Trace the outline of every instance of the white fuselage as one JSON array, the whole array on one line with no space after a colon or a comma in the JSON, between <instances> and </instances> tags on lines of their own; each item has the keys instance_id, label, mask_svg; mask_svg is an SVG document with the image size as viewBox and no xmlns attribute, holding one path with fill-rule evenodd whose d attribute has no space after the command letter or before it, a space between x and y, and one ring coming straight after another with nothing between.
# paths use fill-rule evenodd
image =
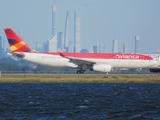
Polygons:
<instances>
[{"instance_id":1,"label":"white fuselage","mask_svg":"<svg viewBox=\"0 0 160 120\"><path fill-rule=\"evenodd\" d=\"M78 66L77 64L70 62L70 59L63 57L59 55L46 54L40 53L31 53L25 52L25 57L23 58L22 59L39 64L50 66L61 67L68 67L77 68ZM95 58L97 59L89 58L80 58L86 61L94 62L98 64L108 64L112 66L112 68L149 68L157 63L157 61L153 60L141 60L127 59L123 60L125 59L101 59Z\"/></svg>"}]
</instances>

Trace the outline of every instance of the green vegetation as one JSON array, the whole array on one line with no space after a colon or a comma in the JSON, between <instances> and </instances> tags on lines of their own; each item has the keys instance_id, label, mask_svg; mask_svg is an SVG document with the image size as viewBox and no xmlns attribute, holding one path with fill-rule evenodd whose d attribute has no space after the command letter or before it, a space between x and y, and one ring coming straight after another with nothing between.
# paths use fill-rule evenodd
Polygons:
<instances>
[{"instance_id":1,"label":"green vegetation","mask_svg":"<svg viewBox=\"0 0 160 120\"><path fill-rule=\"evenodd\" d=\"M116 79L120 78L117 76L112 76L112 78Z\"/></svg>"},{"instance_id":2,"label":"green vegetation","mask_svg":"<svg viewBox=\"0 0 160 120\"><path fill-rule=\"evenodd\" d=\"M101 78L108 78L108 76L104 76Z\"/></svg>"},{"instance_id":3,"label":"green vegetation","mask_svg":"<svg viewBox=\"0 0 160 120\"><path fill-rule=\"evenodd\" d=\"M123 76L123 78L129 78L129 76Z\"/></svg>"},{"instance_id":4,"label":"green vegetation","mask_svg":"<svg viewBox=\"0 0 160 120\"><path fill-rule=\"evenodd\" d=\"M143 74L139 75L137 74L135 75L131 74L125 75L119 74L113 75L115 74L110 74L106 76L104 76L104 74L69 74L2 74L2 77L0 78L0 82L22 82L26 83L31 82L47 82L64 83L72 83L70 82L79 83L99 83L103 82L116 83L160 83L160 77L157 75L147 74Z\"/></svg>"}]
</instances>

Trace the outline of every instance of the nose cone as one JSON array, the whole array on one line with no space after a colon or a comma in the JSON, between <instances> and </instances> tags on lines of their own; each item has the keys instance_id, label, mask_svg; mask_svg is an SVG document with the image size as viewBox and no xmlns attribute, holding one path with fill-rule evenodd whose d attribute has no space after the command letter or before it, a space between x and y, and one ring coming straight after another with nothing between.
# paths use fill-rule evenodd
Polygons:
<instances>
[{"instance_id":1,"label":"nose cone","mask_svg":"<svg viewBox=\"0 0 160 120\"><path fill-rule=\"evenodd\" d=\"M150 63L150 67L157 67L160 63L160 62L158 63L159 62L155 60L151 60Z\"/></svg>"}]
</instances>

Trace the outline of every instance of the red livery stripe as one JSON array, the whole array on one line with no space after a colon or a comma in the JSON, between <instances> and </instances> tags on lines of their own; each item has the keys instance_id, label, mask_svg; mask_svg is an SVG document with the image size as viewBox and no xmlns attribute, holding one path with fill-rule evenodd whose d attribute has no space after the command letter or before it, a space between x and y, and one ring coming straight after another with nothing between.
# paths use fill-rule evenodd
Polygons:
<instances>
[{"instance_id":1,"label":"red livery stripe","mask_svg":"<svg viewBox=\"0 0 160 120\"><path fill-rule=\"evenodd\" d=\"M63 57L70 57L81 58L85 58L100 59L122 59L126 60L124 59L140 60L149 60L153 59L149 56L141 54L120 54L104 53L64 53L48 52L42 52L45 54L59 55Z\"/></svg>"}]
</instances>

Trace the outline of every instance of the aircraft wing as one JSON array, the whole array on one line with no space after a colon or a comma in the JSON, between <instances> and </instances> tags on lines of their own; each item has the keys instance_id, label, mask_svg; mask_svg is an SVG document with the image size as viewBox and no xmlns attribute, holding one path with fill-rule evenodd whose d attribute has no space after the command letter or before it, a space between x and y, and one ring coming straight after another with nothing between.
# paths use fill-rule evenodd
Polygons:
<instances>
[{"instance_id":1,"label":"aircraft wing","mask_svg":"<svg viewBox=\"0 0 160 120\"><path fill-rule=\"evenodd\" d=\"M82 64L91 65L97 63L96 61L92 61L85 59L74 57L70 57L66 56L62 53L60 53L60 56L66 58L70 60L70 62L74 63L78 65L84 65Z\"/></svg>"}]
</instances>

